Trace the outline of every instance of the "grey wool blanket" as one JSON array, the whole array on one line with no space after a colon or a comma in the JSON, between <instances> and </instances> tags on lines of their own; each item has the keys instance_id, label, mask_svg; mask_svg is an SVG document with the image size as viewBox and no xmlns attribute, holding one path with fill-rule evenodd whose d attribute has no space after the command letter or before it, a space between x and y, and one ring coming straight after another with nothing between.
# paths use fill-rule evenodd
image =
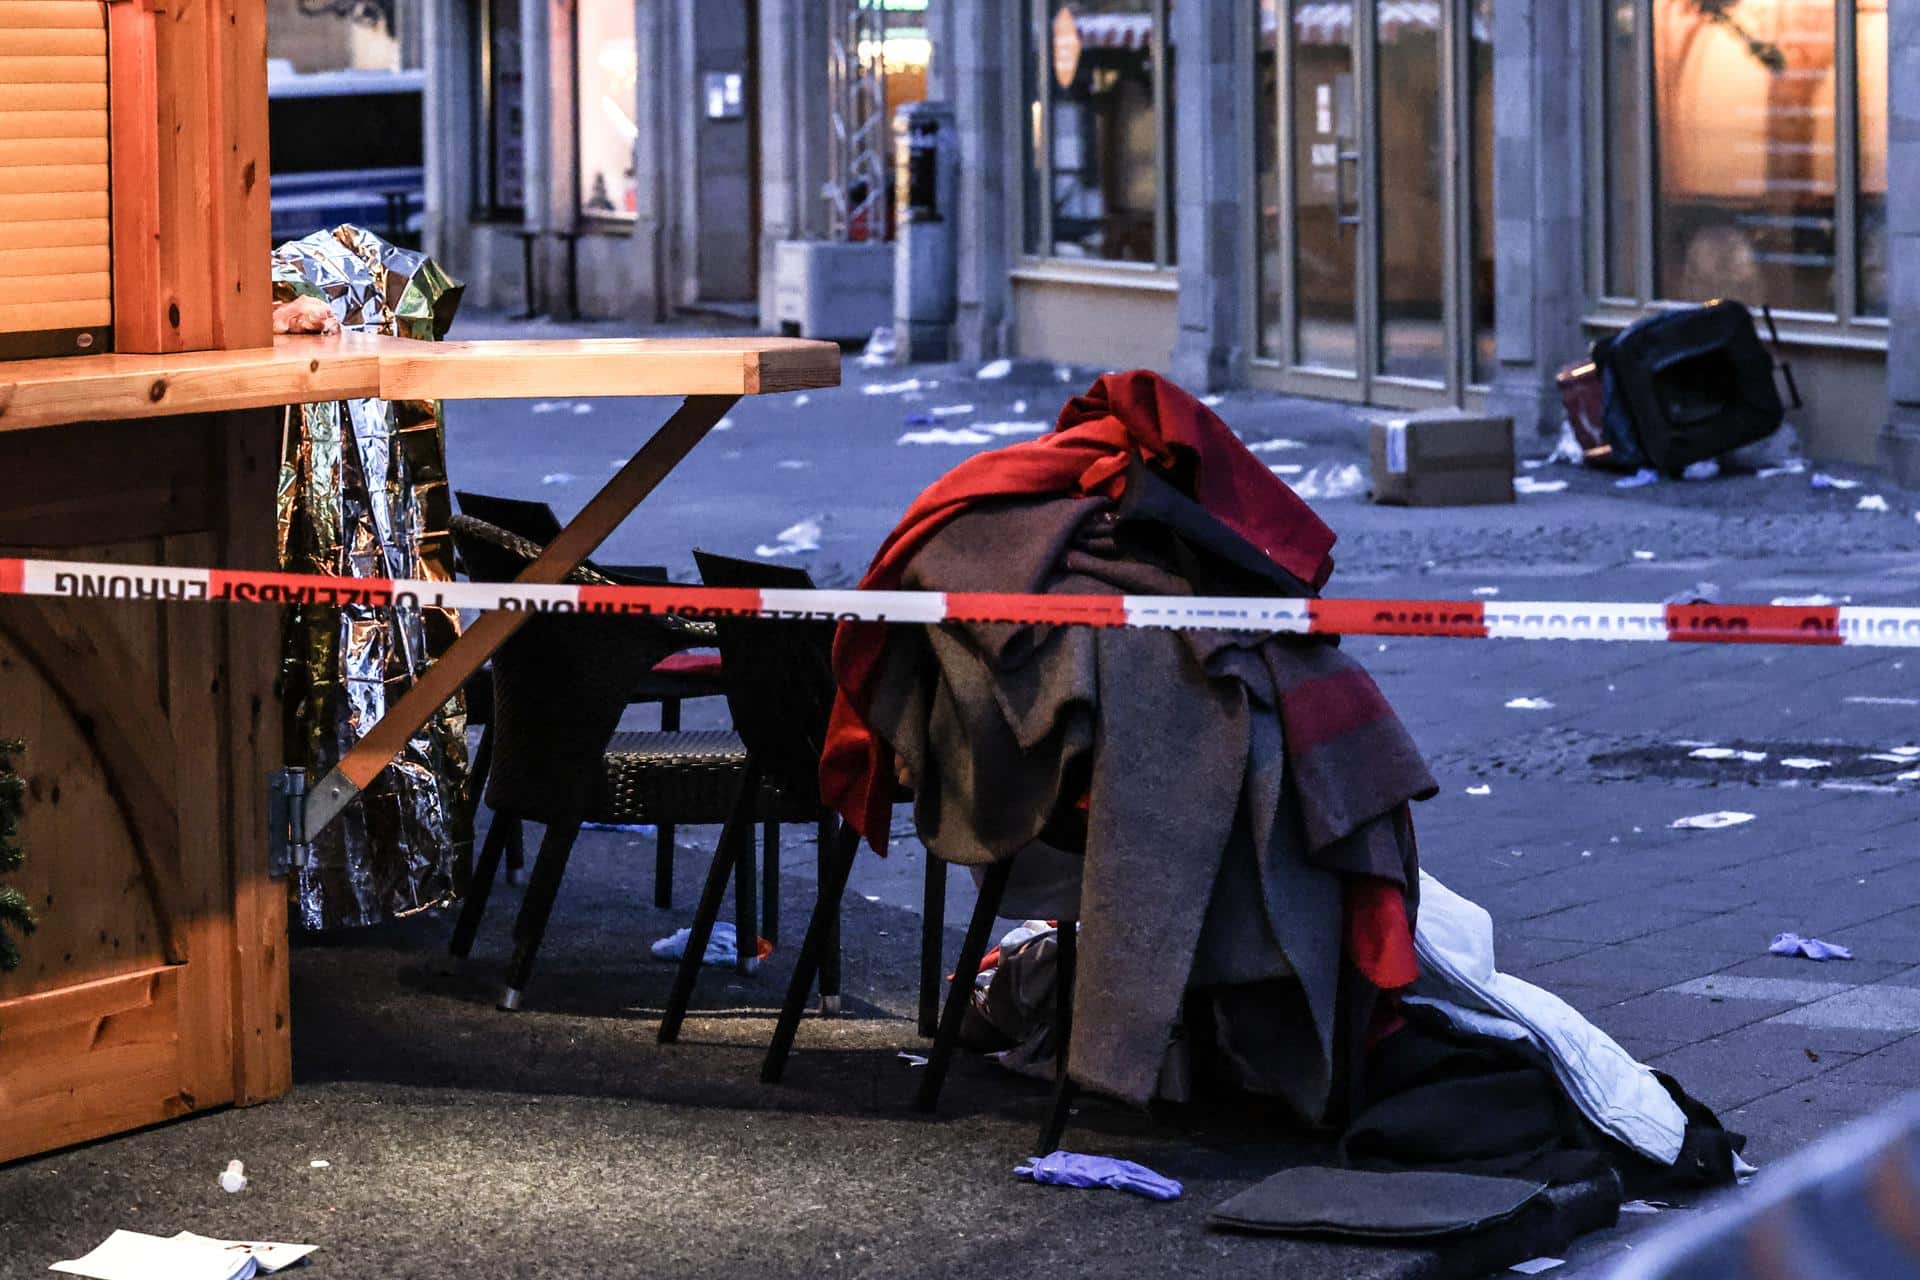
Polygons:
<instances>
[{"instance_id":1,"label":"grey wool blanket","mask_svg":"<svg viewBox=\"0 0 1920 1280\"><path fill-rule=\"evenodd\" d=\"M981 865L1018 856L1066 809L1084 806L1086 839L1070 1074L1078 1085L1139 1104L1150 1098L1190 981L1253 982L1287 974L1299 980L1317 1042L1288 1094L1303 1115L1319 1119L1330 1094L1343 1019L1365 1018L1374 993L1348 963L1345 894L1353 877L1373 877L1400 889L1410 928L1418 875L1407 802L1435 788L1414 744L1359 666L1327 643L1225 633L988 624L927 628L890 646L867 720L896 753L915 792L917 829L935 855L962 864ZM1116 536L1111 502L1070 496L985 503L953 519L910 562L906 589L1070 593L1191 594L1205 589Z\"/></svg>"}]
</instances>

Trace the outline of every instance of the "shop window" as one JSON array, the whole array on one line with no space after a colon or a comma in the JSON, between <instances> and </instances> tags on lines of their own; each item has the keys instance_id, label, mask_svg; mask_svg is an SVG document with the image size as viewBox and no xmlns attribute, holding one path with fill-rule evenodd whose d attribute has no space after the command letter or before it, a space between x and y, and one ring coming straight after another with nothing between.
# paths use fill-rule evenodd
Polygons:
<instances>
[{"instance_id":1,"label":"shop window","mask_svg":"<svg viewBox=\"0 0 1920 1280\"><path fill-rule=\"evenodd\" d=\"M1855 35L1857 136L1854 223L1857 252L1857 313L1877 317L1886 316L1888 251L1886 138L1888 133L1888 17L1886 0L1856 0Z\"/></svg>"},{"instance_id":2,"label":"shop window","mask_svg":"<svg viewBox=\"0 0 1920 1280\"><path fill-rule=\"evenodd\" d=\"M1637 205L1642 133L1641 86L1636 43L1637 11L1635 0L1608 0L1601 48L1605 69L1605 99L1606 141L1603 167L1600 174L1605 211L1604 273L1603 292L1614 297L1633 298L1638 294L1637 270L1643 254L1638 241L1639 224Z\"/></svg>"},{"instance_id":3,"label":"shop window","mask_svg":"<svg viewBox=\"0 0 1920 1280\"><path fill-rule=\"evenodd\" d=\"M1604 175L1593 209L1601 220L1598 292L1632 301L1699 301L1719 296L1847 321L1885 312L1886 0L1610 0L1603 6L1601 102L1605 124Z\"/></svg>"},{"instance_id":4,"label":"shop window","mask_svg":"<svg viewBox=\"0 0 1920 1280\"><path fill-rule=\"evenodd\" d=\"M637 130L637 39L634 5L617 3L577 5L575 33L578 206L582 217L597 220L632 220L638 211L634 155Z\"/></svg>"},{"instance_id":5,"label":"shop window","mask_svg":"<svg viewBox=\"0 0 1920 1280\"><path fill-rule=\"evenodd\" d=\"M525 141L520 0L479 0L481 69L477 78L481 89L478 105L481 125L476 132L481 144L479 206L483 217L517 220L525 215Z\"/></svg>"},{"instance_id":6,"label":"shop window","mask_svg":"<svg viewBox=\"0 0 1920 1280\"><path fill-rule=\"evenodd\" d=\"M1169 174L1173 171L1169 106L1174 99L1167 31L1169 0L1037 0L1030 24L1038 91L1029 99L1028 146L1029 191L1039 193L1039 217L1028 216L1028 250L1041 256L1165 265L1173 260L1173 226Z\"/></svg>"},{"instance_id":7,"label":"shop window","mask_svg":"<svg viewBox=\"0 0 1920 1280\"><path fill-rule=\"evenodd\" d=\"M1278 54L1279 0L1259 0L1255 46L1255 103L1254 154L1259 288L1257 292L1257 352L1264 357L1280 356L1284 329L1284 311L1281 294L1281 257L1283 250L1280 219L1284 216L1279 159L1279 105L1280 70Z\"/></svg>"},{"instance_id":8,"label":"shop window","mask_svg":"<svg viewBox=\"0 0 1920 1280\"><path fill-rule=\"evenodd\" d=\"M1471 325L1469 382L1481 385L1492 383L1496 367L1496 267L1494 167L1494 129L1495 77L1493 42L1493 0L1475 0L1470 7L1468 26L1470 216L1470 275Z\"/></svg>"}]
</instances>

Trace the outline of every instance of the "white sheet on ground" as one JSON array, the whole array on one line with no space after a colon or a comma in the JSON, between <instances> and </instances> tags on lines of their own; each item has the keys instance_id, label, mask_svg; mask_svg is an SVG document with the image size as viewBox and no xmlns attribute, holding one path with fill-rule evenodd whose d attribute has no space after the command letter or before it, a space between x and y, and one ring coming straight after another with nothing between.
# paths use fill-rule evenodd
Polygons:
<instances>
[{"instance_id":1,"label":"white sheet on ground","mask_svg":"<svg viewBox=\"0 0 1920 1280\"><path fill-rule=\"evenodd\" d=\"M1422 871L1415 945L1421 971L1414 993L1498 1016L1522 1025L1550 1059L1561 1085L1593 1124L1645 1156L1669 1165L1679 1157L1687 1118L1652 1072L1559 996L1500 971L1495 966L1492 926L1487 912Z\"/></svg>"}]
</instances>

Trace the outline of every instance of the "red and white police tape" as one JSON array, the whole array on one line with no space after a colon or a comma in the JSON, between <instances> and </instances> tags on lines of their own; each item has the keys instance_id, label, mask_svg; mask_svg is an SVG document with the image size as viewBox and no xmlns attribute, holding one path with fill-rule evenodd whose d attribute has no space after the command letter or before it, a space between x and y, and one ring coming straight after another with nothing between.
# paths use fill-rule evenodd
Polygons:
<instances>
[{"instance_id":1,"label":"red and white police tape","mask_svg":"<svg viewBox=\"0 0 1920 1280\"><path fill-rule=\"evenodd\" d=\"M918 624L947 622L1080 625L1343 635L1920 647L1920 608L1902 607L1628 603L1052 595L642 586L545 585L336 578L300 574L0 558L0 594L83 599L339 606L419 606L476 610L645 614Z\"/></svg>"}]
</instances>

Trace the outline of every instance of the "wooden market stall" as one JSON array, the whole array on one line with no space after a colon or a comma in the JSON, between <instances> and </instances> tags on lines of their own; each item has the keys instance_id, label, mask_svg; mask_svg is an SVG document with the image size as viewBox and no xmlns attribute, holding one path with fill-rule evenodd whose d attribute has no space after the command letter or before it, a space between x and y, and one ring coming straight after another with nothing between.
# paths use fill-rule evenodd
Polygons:
<instances>
[{"instance_id":1,"label":"wooden market stall","mask_svg":"<svg viewBox=\"0 0 1920 1280\"><path fill-rule=\"evenodd\" d=\"M431 344L358 335L272 338L264 10L257 0L0 0L0 555L265 570L275 566L274 492L285 404L368 396L417 399L605 395L689 397L557 541L542 576L563 574L646 496L738 396L836 384L837 347L782 339ZM24 868L5 881L26 893L40 920L16 971L0 974L0 1162L222 1104L272 1099L291 1085L286 886L268 868L267 776L282 764L274 681L281 619L273 608L0 596L0 739L25 739ZM475 670L511 627L477 626L432 672L447 682Z\"/></svg>"}]
</instances>

